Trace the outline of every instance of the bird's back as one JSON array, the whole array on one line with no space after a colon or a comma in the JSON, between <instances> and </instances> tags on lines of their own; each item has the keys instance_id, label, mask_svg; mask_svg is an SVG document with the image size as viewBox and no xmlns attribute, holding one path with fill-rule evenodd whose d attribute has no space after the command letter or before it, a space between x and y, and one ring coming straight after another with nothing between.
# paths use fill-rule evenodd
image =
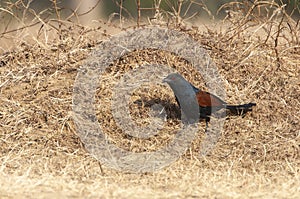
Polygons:
<instances>
[{"instance_id":1,"label":"bird's back","mask_svg":"<svg viewBox=\"0 0 300 199\"><path fill-rule=\"evenodd\" d=\"M225 102L218 97L205 91L202 91L198 89L198 93L197 91L196 95L198 103L201 107L221 107L226 106L226 102Z\"/></svg>"}]
</instances>

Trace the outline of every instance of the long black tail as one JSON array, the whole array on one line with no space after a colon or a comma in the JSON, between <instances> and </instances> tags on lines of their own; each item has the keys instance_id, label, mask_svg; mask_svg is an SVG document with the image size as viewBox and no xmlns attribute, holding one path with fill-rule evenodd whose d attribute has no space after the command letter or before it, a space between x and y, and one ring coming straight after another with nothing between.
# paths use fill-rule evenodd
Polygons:
<instances>
[{"instance_id":1,"label":"long black tail","mask_svg":"<svg viewBox=\"0 0 300 199\"><path fill-rule=\"evenodd\" d=\"M252 107L257 105L255 104L257 103L247 103L249 104L237 105L226 105L226 109L228 109L232 114L237 115L243 115L248 112L251 111L252 111Z\"/></svg>"}]
</instances>

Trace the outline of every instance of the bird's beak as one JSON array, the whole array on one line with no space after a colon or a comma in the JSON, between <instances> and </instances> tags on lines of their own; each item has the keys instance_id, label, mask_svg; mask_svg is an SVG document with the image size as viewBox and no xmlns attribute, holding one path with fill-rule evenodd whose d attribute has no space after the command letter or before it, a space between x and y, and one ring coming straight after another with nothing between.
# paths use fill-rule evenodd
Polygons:
<instances>
[{"instance_id":1,"label":"bird's beak","mask_svg":"<svg viewBox=\"0 0 300 199\"><path fill-rule=\"evenodd\" d=\"M162 82L163 83L168 83L170 81L167 77L163 79Z\"/></svg>"}]
</instances>

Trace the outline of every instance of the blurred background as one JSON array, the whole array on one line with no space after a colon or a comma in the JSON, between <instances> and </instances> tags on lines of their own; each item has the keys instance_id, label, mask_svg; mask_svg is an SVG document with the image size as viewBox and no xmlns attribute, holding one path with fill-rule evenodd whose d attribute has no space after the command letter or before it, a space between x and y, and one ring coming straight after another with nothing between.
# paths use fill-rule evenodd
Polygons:
<instances>
[{"instance_id":1,"label":"blurred background","mask_svg":"<svg viewBox=\"0 0 300 199\"><path fill-rule=\"evenodd\" d=\"M0 3L0 51L5 51L13 47L12 44L22 43L26 36L36 35L37 38L32 37L35 40L41 37L41 30L46 31L45 36L45 40L50 36L55 37L53 33L49 34L48 30L57 30L60 39L62 36L62 27L67 28L75 25L79 28L85 26L91 28L101 29L104 34L110 31L108 34L115 34L114 30L117 28L117 32L122 28L133 26L147 25L152 24L168 24L185 25L187 24L197 26L209 24L214 20L218 20L229 19L230 23L236 23L237 27L239 23L243 23L242 17L244 16L247 22L261 22L268 19L269 23L275 20L280 20L284 17L295 20L295 24L299 24L300 14L300 0L276 0L271 1L251 0L237 0L233 1L227 0L2 0ZM299 25L295 25L296 29ZM24 40L28 41L28 38Z\"/></svg>"},{"instance_id":2,"label":"blurred background","mask_svg":"<svg viewBox=\"0 0 300 199\"><path fill-rule=\"evenodd\" d=\"M137 10L140 10L140 14L144 19L148 17L153 17L159 9L161 15L174 15L174 13L179 12L177 14L186 19L198 20L199 18L203 19L208 18L221 19L226 16L228 7L235 7L238 9L248 8L252 6L263 14L268 12L267 7L259 8L264 4L270 6L275 3L285 7L286 12L294 18L299 19L300 0L280 0L268 1L246 0L242 1L218 0L2 0L0 6L2 7L0 14L1 19L8 18L5 20L22 20L25 18L28 20L35 15L45 16L56 15L59 13L59 17L70 20L75 18L79 23L88 24L93 20L101 18L112 22L116 20L136 20L139 14ZM18 11L20 16L14 16ZM6 25L1 22L1 26ZM260 4L257 6L253 6L256 4ZM20 8L22 7L26 10Z\"/></svg>"}]
</instances>

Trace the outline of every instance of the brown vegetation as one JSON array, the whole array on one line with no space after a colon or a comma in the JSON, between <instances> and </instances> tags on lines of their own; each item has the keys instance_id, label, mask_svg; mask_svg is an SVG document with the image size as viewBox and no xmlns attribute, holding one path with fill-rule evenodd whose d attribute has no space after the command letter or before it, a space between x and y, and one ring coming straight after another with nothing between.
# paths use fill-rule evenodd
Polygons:
<instances>
[{"instance_id":1,"label":"brown vegetation","mask_svg":"<svg viewBox=\"0 0 300 199\"><path fill-rule=\"evenodd\" d=\"M244 11L233 9L224 21L194 26L190 26L183 22L161 25L184 32L199 42L210 54L226 83L227 101L233 104L256 102L257 104L252 113L243 118L239 117L230 117L225 123L222 134L215 148L206 157L199 156L199 148L204 131L204 122L200 123L199 135L191 147L181 158L169 167L154 173L138 174L119 172L103 166L86 151L77 134L72 118L72 93L77 70L97 45L109 37L109 33L127 31L99 22L98 27L83 27L77 24L64 21L53 22L49 21L38 29L29 27L1 34L0 38L3 46L12 41L10 50L1 49L0 64L0 197L35 197L40 198L61 197L154 198L251 198L297 198L300 194L300 75L300 24L289 16L282 7L275 5L254 6ZM132 101L158 99L164 100L169 116L166 127L169 133L161 134L149 140L132 139L125 136L116 126L110 113L111 86L126 72L139 65L160 60L160 63L169 65L185 73L185 77L202 89L206 88L200 76L195 74L190 64L171 53L151 50L133 52L116 61L105 74L97 93L96 100L100 105L96 107L98 120L103 122L103 129L117 145L132 151L154 150L168 142L179 124L178 112L172 92L167 86L156 85L147 90L137 90L132 97ZM142 125L146 122L149 108L143 105L132 103L130 108L133 116ZM259 13L257 7L269 6L272 12L265 14Z\"/></svg>"}]
</instances>

